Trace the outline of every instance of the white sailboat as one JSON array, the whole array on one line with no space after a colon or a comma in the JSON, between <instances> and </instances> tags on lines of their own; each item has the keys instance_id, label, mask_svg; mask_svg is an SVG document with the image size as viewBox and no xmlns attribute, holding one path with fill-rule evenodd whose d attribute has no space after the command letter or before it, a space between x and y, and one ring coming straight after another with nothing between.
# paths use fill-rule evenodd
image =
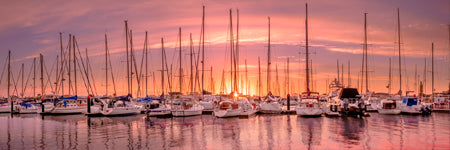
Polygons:
<instances>
[{"instance_id":1,"label":"white sailboat","mask_svg":"<svg viewBox=\"0 0 450 150\"><path fill-rule=\"evenodd\" d=\"M126 115L132 115L136 114L140 112L141 106L135 105L135 104L131 102L131 95L127 95L125 96L121 96L113 98L106 99L102 99L102 101L104 105L105 106L101 112L103 115L107 116Z\"/></svg>"},{"instance_id":2,"label":"white sailboat","mask_svg":"<svg viewBox=\"0 0 450 150\"><path fill-rule=\"evenodd\" d=\"M43 112L40 113L42 114L77 114L85 112L87 107L87 103L85 103L80 100L79 101L77 96L72 96L74 97L61 97L57 99L47 100L43 103L44 107Z\"/></svg>"},{"instance_id":3,"label":"white sailboat","mask_svg":"<svg viewBox=\"0 0 450 150\"><path fill-rule=\"evenodd\" d=\"M9 113L11 110L11 105L10 105L8 100L0 102L0 113Z\"/></svg>"},{"instance_id":4,"label":"white sailboat","mask_svg":"<svg viewBox=\"0 0 450 150\"><path fill-rule=\"evenodd\" d=\"M307 93L303 93L300 100L300 104L296 106L296 114L300 116L321 116L323 112L319 102L319 98L318 93L314 92L315 93L308 92Z\"/></svg>"},{"instance_id":5,"label":"white sailboat","mask_svg":"<svg viewBox=\"0 0 450 150\"><path fill-rule=\"evenodd\" d=\"M263 102L261 102L260 107L260 112L266 114L278 114L282 112L282 103L281 105L278 101L278 98L274 96L270 93L265 97L265 98Z\"/></svg>"},{"instance_id":6,"label":"white sailboat","mask_svg":"<svg viewBox=\"0 0 450 150\"><path fill-rule=\"evenodd\" d=\"M220 101L217 107L214 109L213 114L216 117L222 118L227 117L235 117L239 116L239 115L242 111L242 109L237 102L232 99L229 99L228 97L228 99Z\"/></svg>"},{"instance_id":7,"label":"white sailboat","mask_svg":"<svg viewBox=\"0 0 450 150\"><path fill-rule=\"evenodd\" d=\"M202 107L204 106L199 105L198 102L190 98L184 97L180 97L173 100L172 111L172 115L178 117L185 117L190 116L201 115L204 108Z\"/></svg>"},{"instance_id":8,"label":"white sailboat","mask_svg":"<svg viewBox=\"0 0 450 150\"><path fill-rule=\"evenodd\" d=\"M41 107L37 106L41 104L42 103L36 103L35 100L16 100L16 104L15 104L13 109L13 113L22 114L26 114L39 113L41 109L40 109Z\"/></svg>"}]
</instances>

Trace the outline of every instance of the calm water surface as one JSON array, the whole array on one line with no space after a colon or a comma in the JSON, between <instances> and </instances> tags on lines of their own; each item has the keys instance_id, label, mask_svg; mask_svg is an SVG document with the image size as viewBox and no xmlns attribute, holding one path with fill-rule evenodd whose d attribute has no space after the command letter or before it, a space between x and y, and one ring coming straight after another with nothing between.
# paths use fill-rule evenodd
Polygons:
<instances>
[{"instance_id":1,"label":"calm water surface","mask_svg":"<svg viewBox=\"0 0 450 150\"><path fill-rule=\"evenodd\" d=\"M403 115L389 116L372 113L370 117L362 119L346 117L330 118L325 117L315 118L304 118L293 115L260 115L250 118L233 118L219 119L209 115L181 118L147 118L143 115L120 117L87 117L83 115L43 116L38 114L20 115L0 114L0 149L450 149L450 113L434 113L430 116L415 116Z\"/></svg>"}]
</instances>

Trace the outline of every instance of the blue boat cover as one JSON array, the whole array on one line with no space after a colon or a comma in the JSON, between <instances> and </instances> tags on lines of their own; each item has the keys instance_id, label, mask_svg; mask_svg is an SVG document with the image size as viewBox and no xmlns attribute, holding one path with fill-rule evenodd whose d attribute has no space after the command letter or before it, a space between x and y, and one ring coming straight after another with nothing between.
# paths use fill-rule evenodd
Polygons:
<instances>
[{"instance_id":1,"label":"blue boat cover","mask_svg":"<svg viewBox=\"0 0 450 150\"><path fill-rule=\"evenodd\" d=\"M418 101L418 99L416 98L408 98L407 105L408 106L410 106L417 105Z\"/></svg>"},{"instance_id":2,"label":"blue boat cover","mask_svg":"<svg viewBox=\"0 0 450 150\"><path fill-rule=\"evenodd\" d=\"M70 97L62 97L59 99L72 100L77 100L77 95Z\"/></svg>"},{"instance_id":3,"label":"blue boat cover","mask_svg":"<svg viewBox=\"0 0 450 150\"><path fill-rule=\"evenodd\" d=\"M148 103L152 101L152 98L151 100L148 96L144 98L138 100L137 102L143 102Z\"/></svg>"},{"instance_id":4,"label":"blue boat cover","mask_svg":"<svg viewBox=\"0 0 450 150\"><path fill-rule=\"evenodd\" d=\"M4 104L9 102L8 101L1 101L0 104Z\"/></svg>"}]
</instances>

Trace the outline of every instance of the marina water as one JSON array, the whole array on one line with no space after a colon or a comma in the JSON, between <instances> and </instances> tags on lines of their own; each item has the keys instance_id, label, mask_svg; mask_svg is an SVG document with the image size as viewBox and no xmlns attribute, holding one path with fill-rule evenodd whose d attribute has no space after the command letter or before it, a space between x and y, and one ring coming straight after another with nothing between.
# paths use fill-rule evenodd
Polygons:
<instances>
[{"instance_id":1,"label":"marina water","mask_svg":"<svg viewBox=\"0 0 450 150\"><path fill-rule=\"evenodd\" d=\"M370 117L361 118L343 117L327 118L329 117L306 118L295 115L259 115L249 118L216 118L210 115L205 115L190 117L158 118L148 118L144 115L140 115L117 117L89 117L82 115L42 116L38 114L15 115L7 114L0 114L0 149L450 149L450 113L434 113L429 116L393 115L382 115L372 112Z\"/></svg>"}]
</instances>

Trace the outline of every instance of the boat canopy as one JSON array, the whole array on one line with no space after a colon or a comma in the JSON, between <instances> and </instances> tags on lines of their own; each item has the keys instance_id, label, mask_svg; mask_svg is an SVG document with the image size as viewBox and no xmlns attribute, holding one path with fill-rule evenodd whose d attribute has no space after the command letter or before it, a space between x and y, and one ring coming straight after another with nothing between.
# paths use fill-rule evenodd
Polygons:
<instances>
[{"instance_id":1,"label":"boat canopy","mask_svg":"<svg viewBox=\"0 0 450 150\"><path fill-rule=\"evenodd\" d=\"M355 88L343 88L341 92L341 97L340 95L341 100L343 98L358 98L359 93L357 89Z\"/></svg>"},{"instance_id":2,"label":"boat canopy","mask_svg":"<svg viewBox=\"0 0 450 150\"><path fill-rule=\"evenodd\" d=\"M413 98L409 97L410 98L406 97L404 98L403 99L403 103L406 103L407 106L411 106L419 104L418 103L418 98L416 97L411 97Z\"/></svg>"},{"instance_id":3,"label":"boat canopy","mask_svg":"<svg viewBox=\"0 0 450 150\"><path fill-rule=\"evenodd\" d=\"M75 96L69 97L61 97L58 99L67 100L77 100L78 98L78 97L76 94Z\"/></svg>"},{"instance_id":4,"label":"boat canopy","mask_svg":"<svg viewBox=\"0 0 450 150\"><path fill-rule=\"evenodd\" d=\"M128 98L132 97L131 94L127 94L129 95L122 96L118 96L113 99L124 101L130 101L130 99Z\"/></svg>"}]
</instances>

